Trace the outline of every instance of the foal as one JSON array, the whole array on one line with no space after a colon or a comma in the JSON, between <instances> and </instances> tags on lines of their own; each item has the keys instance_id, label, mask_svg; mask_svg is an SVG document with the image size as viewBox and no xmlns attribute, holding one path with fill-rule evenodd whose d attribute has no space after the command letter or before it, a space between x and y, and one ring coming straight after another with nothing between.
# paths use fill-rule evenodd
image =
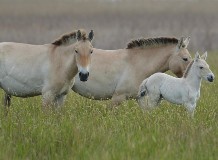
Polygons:
<instances>
[{"instance_id":1,"label":"foal","mask_svg":"<svg viewBox=\"0 0 218 160\"><path fill-rule=\"evenodd\" d=\"M42 95L43 99L43 105L45 106L52 105L57 106L61 106L63 102L65 96L74 83L74 77L79 71L79 77L81 81L87 81L89 74L89 67L91 59L91 53L93 52L93 48L91 44L91 39L92 41L94 35L92 30L87 37L87 35L85 31L78 30L64 35L52 43L51 44L37 45L24 44L20 43L6 42L0 43L0 87L6 92L5 99L5 106L10 106L11 99L11 95L19 97L30 97L40 95Z\"/></svg>"},{"instance_id":2,"label":"foal","mask_svg":"<svg viewBox=\"0 0 218 160\"><path fill-rule=\"evenodd\" d=\"M138 97L139 97L138 101L140 106L145 109L153 108L159 104L162 98L172 103L179 104L183 104L184 105L191 116L192 117L194 117L194 112L196 105L196 103L200 96L200 93L201 79L204 79L212 83L214 79L214 75L209 68L209 66L205 61L207 57L207 52L205 52L201 58L198 52L197 52L195 56L195 59L190 63L185 72L182 78L176 78L166 74L162 73L157 73L152 75L148 78L143 81L140 86L139 89ZM147 104L143 101L143 97L147 95Z\"/></svg>"}]
</instances>

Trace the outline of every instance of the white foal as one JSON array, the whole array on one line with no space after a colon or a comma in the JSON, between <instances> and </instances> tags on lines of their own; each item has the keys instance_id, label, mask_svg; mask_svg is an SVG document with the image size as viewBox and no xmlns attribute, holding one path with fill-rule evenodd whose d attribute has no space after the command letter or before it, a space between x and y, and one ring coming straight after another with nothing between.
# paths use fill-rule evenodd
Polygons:
<instances>
[{"instance_id":1,"label":"white foal","mask_svg":"<svg viewBox=\"0 0 218 160\"><path fill-rule=\"evenodd\" d=\"M156 73L152 75L148 78L143 81L139 87L138 100L139 105L144 109L151 109L158 105L162 98L170 102L175 104L184 105L192 118L194 116L194 112L196 105L196 103L200 96L201 79L204 79L210 82L213 82L215 76L209 68L209 66L205 61L207 57L207 51L200 57L199 53L197 52L194 59L188 66L182 78L176 78L171 76L164 73ZM144 98L142 98L147 96L147 103Z\"/></svg>"}]
</instances>

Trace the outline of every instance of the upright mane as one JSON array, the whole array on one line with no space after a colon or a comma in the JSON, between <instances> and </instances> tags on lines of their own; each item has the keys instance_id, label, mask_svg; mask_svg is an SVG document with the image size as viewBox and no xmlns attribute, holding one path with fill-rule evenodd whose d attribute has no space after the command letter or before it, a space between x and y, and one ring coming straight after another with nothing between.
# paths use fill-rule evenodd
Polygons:
<instances>
[{"instance_id":1,"label":"upright mane","mask_svg":"<svg viewBox=\"0 0 218 160\"><path fill-rule=\"evenodd\" d=\"M56 46L67 45L75 43L77 39L77 30L69 33L64 34L57 39L53 42L51 43ZM87 35L85 31L86 30L80 30L81 32L81 39L84 40L88 39Z\"/></svg>"},{"instance_id":2,"label":"upright mane","mask_svg":"<svg viewBox=\"0 0 218 160\"><path fill-rule=\"evenodd\" d=\"M186 78L194 62L194 60L192 60L188 65L183 75L184 78Z\"/></svg>"},{"instance_id":3,"label":"upright mane","mask_svg":"<svg viewBox=\"0 0 218 160\"><path fill-rule=\"evenodd\" d=\"M135 40L133 40L127 44L127 49L132 49L137 47L141 48L145 48L150 47L163 45L172 44L178 44L178 42L179 40L175 38L161 37L157 38L149 38L147 39L143 38Z\"/></svg>"}]
</instances>

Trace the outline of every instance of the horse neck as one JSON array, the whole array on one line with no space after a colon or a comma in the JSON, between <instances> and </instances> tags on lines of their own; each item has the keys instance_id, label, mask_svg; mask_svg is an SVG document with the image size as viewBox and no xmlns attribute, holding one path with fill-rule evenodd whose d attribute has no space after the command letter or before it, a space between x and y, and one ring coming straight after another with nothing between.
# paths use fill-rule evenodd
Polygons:
<instances>
[{"instance_id":1,"label":"horse neck","mask_svg":"<svg viewBox=\"0 0 218 160\"><path fill-rule=\"evenodd\" d=\"M201 79L196 73L194 63L190 70L187 76L186 78L185 76L185 79L189 85L193 88L197 90L199 90L201 85Z\"/></svg>"},{"instance_id":2,"label":"horse neck","mask_svg":"<svg viewBox=\"0 0 218 160\"><path fill-rule=\"evenodd\" d=\"M76 75L78 71L76 63L76 59L75 56L72 56L73 53L70 52L70 46L60 46L55 49L51 55L52 68L54 73L54 74L58 74L57 73L64 78L66 78L68 80L72 80L75 75ZM72 51L72 48L71 49Z\"/></svg>"},{"instance_id":3,"label":"horse neck","mask_svg":"<svg viewBox=\"0 0 218 160\"><path fill-rule=\"evenodd\" d=\"M137 71L138 73L140 70L141 76L140 80L145 78L157 72L167 72L165 71L169 70L169 60L171 56L171 55L175 54L176 49L176 45L168 45L166 46L162 46L155 48L141 49L139 52L139 49L133 49L129 52L136 52L134 53L127 54L131 57L129 57L130 61L134 67Z\"/></svg>"}]
</instances>

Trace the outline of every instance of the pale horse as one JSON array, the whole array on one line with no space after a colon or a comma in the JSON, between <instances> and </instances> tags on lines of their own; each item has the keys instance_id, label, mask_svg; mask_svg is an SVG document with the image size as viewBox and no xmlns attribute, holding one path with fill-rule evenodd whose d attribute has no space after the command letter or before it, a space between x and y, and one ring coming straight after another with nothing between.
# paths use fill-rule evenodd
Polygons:
<instances>
[{"instance_id":1,"label":"pale horse","mask_svg":"<svg viewBox=\"0 0 218 160\"><path fill-rule=\"evenodd\" d=\"M207 55L206 51L201 58L198 52L195 55L195 59L189 64L182 78L177 78L164 73L156 73L152 75L148 78L144 80L141 84L139 88L138 99L139 104L143 109L148 110L153 108L158 105L161 101L162 98L170 102L175 104L184 105L191 117L194 117L194 113L196 106L197 100L199 99L200 95L201 80L203 79L212 83L215 77L206 61Z\"/></svg>"},{"instance_id":2,"label":"pale horse","mask_svg":"<svg viewBox=\"0 0 218 160\"><path fill-rule=\"evenodd\" d=\"M10 42L4 42L0 43L0 87L5 91L5 95L4 102L5 106L10 106L11 100L11 96L22 97L30 97L35 96L42 95L43 106L53 106L57 107L62 105L65 97L69 90L73 85L75 76L79 71L79 77L80 81L87 81L89 74L89 70L91 59L91 53L93 52L93 48L91 41L94 35L92 30L88 36L84 30L79 30L66 34L65 34L51 44L37 45L26 44Z\"/></svg>"},{"instance_id":3,"label":"pale horse","mask_svg":"<svg viewBox=\"0 0 218 160\"><path fill-rule=\"evenodd\" d=\"M165 72L169 70L173 72L176 76L181 77L187 66L191 60L191 57L187 49L189 42L190 38L183 38L183 37L179 40L175 38L169 38L162 37L158 38L141 39L134 40L129 43L126 49L112 50L105 50L93 48L95 53L92 57L92 62L90 72L91 74L88 81L84 83L80 83L78 75L76 77L75 83L72 89L76 92L85 97L90 98L97 100L103 100L112 99L112 106L118 105L125 100L131 98L136 99L138 91L138 87L145 78L157 72Z\"/></svg>"}]
</instances>

